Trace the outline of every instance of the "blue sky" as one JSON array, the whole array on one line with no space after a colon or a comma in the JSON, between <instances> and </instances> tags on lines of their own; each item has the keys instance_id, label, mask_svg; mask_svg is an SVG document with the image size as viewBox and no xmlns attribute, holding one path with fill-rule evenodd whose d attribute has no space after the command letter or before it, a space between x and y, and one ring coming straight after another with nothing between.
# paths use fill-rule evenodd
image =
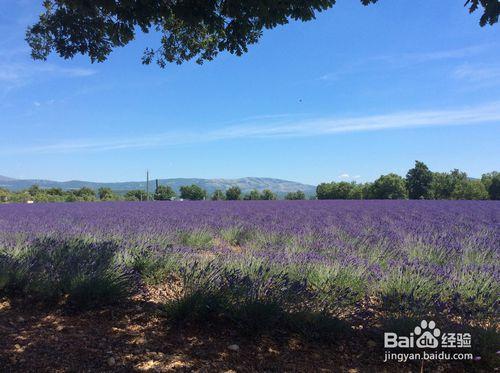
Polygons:
<instances>
[{"instance_id":1,"label":"blue sky","mask_svg":"<svg viewBox=\"0 0 500 373\"><path fill-rule=\"evenodd\" d=\"M41 11L41 0L19 0L0 3L0 175L21 178L45 178L59 180L125 181L143 179L147 167L154 178L178 177L227 178L250 176L276 177L315 184L323 181L350 180L369 181L390 171L404 175L416 159L424 161L433 171L447 171L456 167L475 177L500 167L500 25L478 27L479 12L470 16L460 2L450 0L427 2L384 0L366 8L356 1L342 1L310 23L295 23L265 32L260 42L241 57L223 54L213 61L200 66L195 64L169 65L164 69L139 64L144 47L157 45L157 35L141 35L129 46L115 51L104 64L91 64L85 56L65 61L54 55L47 62L31 61L24 37L25 29Z\"/></svg>"}]
</instances>

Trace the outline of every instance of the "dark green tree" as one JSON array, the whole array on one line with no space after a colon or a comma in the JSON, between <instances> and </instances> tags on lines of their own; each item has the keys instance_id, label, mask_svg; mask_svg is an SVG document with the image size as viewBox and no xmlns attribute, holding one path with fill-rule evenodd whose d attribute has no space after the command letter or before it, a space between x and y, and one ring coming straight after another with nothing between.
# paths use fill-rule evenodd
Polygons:
<instances>
[{"instance_id":1,"label":"dark green tree","mask_svg":"<svg viewBox=\"0 0 500 373\"><path fill-rule=\"evenodd\" d=\"M288 200L305 200L306 198L305 194L303 191L299 190L295 192L290 192L285 195L285 199Z\"/></svg>"},{"instance_id":2,"label":"dark green tree","mask_svg":"<svg viewBox=\"0 0 500 373\"><path fill-rule=\"evenodd\" d=\"M64 192L61 188L57 188L53 187L55 188L50 188L45 190L46 193L53 196L64 196Z\"/></svg>"},{"instance_id":3,"label":"dark green tree","mask_svg":"<svg viewBox=\"0 0 500 373\"><path fill-rule=\"evenodd\" d=\"M221 200L225 200L226 197L223 191L219 189L216 189L213 193L211 197L212 200L215 201Z\"/></svg>"},{"instance_id":4,"label":"dark green tree","mask_svg":"<svg viewBox=\"0 0 500 373\"><path fill-rule=\"evenodd\" d=\"M485 187L483 183L479 180L472 180L467 178L457 183L453 192L451 196L452 199L463 200L481 200L488 199L488 192Z\"/></svg>"},{"instance_id":5,"label":"dark green tree","mask_svg":"<svg viewBox=\"0 0 500 373\"><path fill-rule=\"evenodd\" d=\"M482 175L481 180L481 181L485 187L488 192L489 196L490 199L495 200L496 200L500 199L500 173L496 171L492 171L494 172L487 173Z\"/></svg>"},{"instance_id":6,"label":"dark green tree","mask_svg":"<svg viewBox=\"0 0 500 373\"><path fill-rule=\"evenodd\" d=\"M459 169L455 169L448 173L434 173L430 189L430 194L433 199L458 199L461 188L461 184L462 185L467 182L467 174L458 170Z\"/></svg>"},{"instance_id":7,"label":"dark green tree","mask_svg":"<svg viewBox=\"0 0 500 373\"><path fill-rule=\"evenodd\" d=\"M35 184L28 188L27 193L28 191L29 195L33 197L38 194L42 191L40 187L37 185Z\"/></svg>"},{"instance_id":8,"label":"dark green tree","mask_svg":"<svg viewBox=\"0 0 500 373\"><path fill-rule=\"evenodd\" d=\"M8 202L21 203L25 203L30 200L32 200L32 198L29 193L25 190L23 191L15 192L11 192Z\"/></svg>"},{"instance_id":9,"label":"dark green tree","mask_svg":"<svg viewBox=\"0 0 500 373\"><path fill-rule=\"evenodd\" d=\"M93 189L87 187L83 187L79 189L71 192L77 197L77 200L84 201L95 201L96 199L96 195Z\"/></svg>"},{"instance_id":10,"label":"dark green tree","mask_svg":"<svg viewBox=\"0 0 500 373\"><path fill-rule=\"evenodd\" d=\"M207 195L206 191L197 185L193 184L190 186L181 186L180 189L180 196L182 199L193 200L204 200L207 196Z\"/></svg>"},{"instance_id":11,"label":"dark green tree","mask_svg":"<svg viewBox=\"0 0 500 373\"><path fill-rule=\"evenodd\" d=\"M262 192L260 199L263 200L276 200L277 198L277 196L269 189L264 189Z\"/></svg>"},{"instance_id":12,"label":"dark green tree","mask_svg":"<svg viewBox=\"0 0 500 373\"><path fill-rule=\"evenodd\" d=\"M331 199L349 199L353 189L354 184L347 182L343 181L338 183L333 183Z\"/></svg>"},{"instance_id":13,"label":"dark green tree","mask_svg":"<svg viewBox=\"0 0 500 373\"><path fill-rule=\"evenodd\" d=\"M316 188L316 195L317 199L323 200L326 199L330 199L330 197L332 193L332 183L320 183Z\"/></svg>"},{"instance_id":14,"label":"dark green tree","mask_svg":"<svg viewBox=\"0 0 500 373\"><path fill-rule=\"evenodd\" d=\"M117 199L111 188L106 187L102 187L100 188L99 188L97 193L100 200L103 201L109 201Z\"/></svg>"},{"instance_id":15,"label":"dark green tree","mask_svg":"<svg viewBox=\"0 0 500 373\"><path fill-rule=\"evenodd\" d=\"M176 195L175 191L169 186L159 185L156 189L154 195L154 200L165 201L175 199Z\"/></svg>"},{"instance_id":16,"label":"dark green tree","mask_svg":"<svg viewBox=\"0 0 500 373\"><path fill-rule=\"evenodd\" d=\"M492 181L487 190L489 195L489 198L493 200L500 200L500 175L496 175L492 180Z\"/></svg>"},{"instance_id":17,"label":"dark green tree","mask_svg":"<svg viewBox=\"0 0 500 373\"><path fill-rule=\"evenodd\" d=\"M354 190L358 185L354 182L339 182L323 183L318 186L316 192L318 199L352 199L355 195Z\"/></svg>"},{"instance_id":18,"label":"dark green tree","mask_svg":"<svg viewBox=\"0 0 500 373\"><path fill-rule=\"evenodd\" d=\"M6 189L2 188L0 188L0 203L3 203L8 202L11 197L11 193Z\"/></svg>"},{"instance_id":19,"label":"dark green tree","mask_svg":"<svg viewBox=\"0 0 500 373\"><path fill-rule=\"evenodd\" d=\"M454 186L450 174L446 173L433 173L433 179L431 183L430 189L430 193L433 199L451 199L451 195L454 189Z\"/></svg>"},{"instance_id":20,"label":"dark green tree","mask_svg":"<svg viewBox=\"0 0 500 373\"><path fill-rule=\"evenodd\" d=\"M363 184L352 183L352 187L349 193L348 199L361 199L365 198L363 195L363 188L364 188Z\"/></svg>"},{"instance_id":21,"label":"dark green tree","mask_svg":"<svg viewBox=\"0 0 500 373\"><path fill-rule=\"evenodd\" d=\"M363 199L373 199L372 190L373 190L372 185L373 187L373 183L369 182L362 184L361 190L362 188L362 193Z\"/></svg>"},{"instance_id":22,"label":"dark green tree","mask_svg":"<svg viewBox=\"0 0 500 373\"><path fill-rule=\"evenodd\" d=\"M406 180L408 191L408 195L410 199L422 199L429 198L430 194L430 191L433 175L432 173L424 163L419 161L415 161L415 167L409 170L406 176Z\"/></svg>"},{"instance_id":23,"label":"dark green tree","mask_svg":"<svg viewBox=\"0 0 500 373\"><path fill-rule=\"evenodd\" d=\"M214 0L210 1L192 0L164 1L129 0L114 1L108 0L45 0L43 4L45 9L36 23L27 30L26 39L32 51L32 57L36 59L46 59L53 50L66 60L78 54L88 55L92 62L106 60L114 48L124 46L135 39L137 32L147 33L152 30L162 33L160 46L146 49L142 61L145 65L155 61L161 68L170 62L180 63L193 59L200 63L214 59L219 52L225 51L239 56L248 51L249 45L257 43L265 30L289 23L292 20L309 21L315 19L317 14L330 8L335 4L337 0L313 0L307 1L285 0L278 1L256 0ZM472 13L479 8L483 9L480 26L497 23L500 10L499 0L467 0L466 5ZM360 0L365 6L378 0Z\"/></svg>"},{"instance_id":24,"label":"dark green tree","mask_svg":"<svg viewBox=\"0 0 500 373\"><path fill-rule=\"evenodd\" d=\"M48 194L46 189L41 189L37 184L31 186L25 191L28 196L28 200L31 200L35 202L55 202L59 199L58 198Z\"/></svg>"},{"instance_id":25,"label":"dark green tree","mask_svg":"<svg viewBox=\"0 0 500 373\"><path fill-rule=\"evenodd\" d=\"M67 202L74 202L78 201L78 198L72 193L68 193L65 197L64 201Z\"/></svg>"},{"instance_id":26,"label":"dark green tree","mask_svg":"<svg viewBox=\"0 0 500 373\"><path fill-rule=\"evenodd\" d=\"M249 192L249 193L244 195L243 199L246 200L260 200L261 198L261 193L256 189L254 189Z\"/></svg>"},{"instance_id":27,"label":"dark green tree","mask_svg":"<svg viewBox=\"0 0 500 373\"><path fill-rule=\"evenodd\" d=\"M68 193L64 191L60 188L51 188L47 189L43 189L43 196L39 194L35 196L35 200L38 202L44 201L45 202L64 202Z\"/></svg>"},{"instance_id":28,"label":"dark green tree","mask_svg":"<svg viewBox=\"0 0 500 373\"><path fill-rule=\"evenodd\" d=\"M226 190L226 199L229 200L237 200L241 199L241 189L237 186L233 186Z\"/></svg>"},{"instance_id":29,"label":"dark green tree","mask_svg":"<svg viewBox=\"0 0 500 373\"><path fill-rule=\"evenodd\" d=\"M398 175L393 173L388 174L380 176L370 187L370 198L379 199L403 199L407 198L407 193L405 179Z\"/></svg>"},{"instance_id":30,"label":"dark green tree","mask_svg":"<svg viewBox=\"0 0 500 373\"><path fill-rule=\"evenodd\" d=\"M147 194L144 190L140 189L136 190L131 190L127 192L126 193L124 196L125 200L130 201L146 201L147 199Z\"/></svg>"}]
</instances>

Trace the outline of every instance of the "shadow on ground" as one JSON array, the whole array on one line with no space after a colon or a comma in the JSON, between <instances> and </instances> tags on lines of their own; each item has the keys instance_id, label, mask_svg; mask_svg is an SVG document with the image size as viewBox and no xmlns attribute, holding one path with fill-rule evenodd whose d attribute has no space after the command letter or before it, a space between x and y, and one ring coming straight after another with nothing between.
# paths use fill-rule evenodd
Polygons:
<instances>
[{"instance_id":1,"label":"shadow on ground","mask_svg":"<svg viewBox=\"0 0 500 373\"><path fill-rule=\"evenodd\" d=\"M404 371L408 372L447 371L454 372L480 370L480 366L474 367L468 366L428 365L423 367L419 364L383 363L382 338L380 334L357 328L346 340L341 334L336 342L322 343L309 341L283 333L270 336L263 335L253 338L243 337L229 326L201 325L186 325L182 327L171 327L159 313L156 304L142 301L131 302L110 309L73 314L58 309L48 310L25 303L17 304L4 300L0 302L0 365L5 372L121 371L125 372L136 371L265 372L359 372Z\"/></svg>"}]
</instances>

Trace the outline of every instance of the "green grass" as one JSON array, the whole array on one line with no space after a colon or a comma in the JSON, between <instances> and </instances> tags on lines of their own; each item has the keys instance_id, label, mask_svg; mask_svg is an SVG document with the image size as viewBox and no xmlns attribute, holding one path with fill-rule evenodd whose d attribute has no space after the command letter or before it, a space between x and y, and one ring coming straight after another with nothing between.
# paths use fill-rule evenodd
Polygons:
<instances>
[{"instance_id":1,"label":"green grass","mask_svg":"<svg viewBox=\"0 0 500 373\"><path fill-rule=\"evenodd\" d=\"M200 229L202 230L196 230L189 232L181 232L179 235L179 241L183 246L199 249L205 249L207 250L213 247L213 237L212 233L207 230Z\"/></svg>"}]
</instances>

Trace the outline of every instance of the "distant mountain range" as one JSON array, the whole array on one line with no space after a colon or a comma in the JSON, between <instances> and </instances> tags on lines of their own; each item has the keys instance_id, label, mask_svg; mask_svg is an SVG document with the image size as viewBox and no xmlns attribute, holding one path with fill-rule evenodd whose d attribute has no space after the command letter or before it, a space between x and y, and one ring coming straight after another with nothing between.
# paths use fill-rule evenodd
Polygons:
<instances>
[{"instance_id":1,"label":"distant mountain range","mask_svg":"<svg viewBox=\"0 0 500 373\"><path fill-rule=\"evenodd\" d=\"M280 196L293 191L301 190L307 195L315 195L315 186L296 182L272 178L246 177L237 179L211 179L187 178L159 179L160 185L169 185L178 193L180 186L195 184L206 190L210 193L217 189L225 190L233 186L238 186L244 194L254 189L261 191L265 189L269 189ZM146 181L117 182L107 183L82 181L76 180L62 182L40 179L14 179L0 175L0 187L15 191L26 189L35 184L42 188L60 188L64 190L78 189L84 187L95 189L102 187L108 187L118 193L136 189L146 189ZM150 180L149 191L153 191L155 187L155 180Z\"/></svg>"}]
</instances>

